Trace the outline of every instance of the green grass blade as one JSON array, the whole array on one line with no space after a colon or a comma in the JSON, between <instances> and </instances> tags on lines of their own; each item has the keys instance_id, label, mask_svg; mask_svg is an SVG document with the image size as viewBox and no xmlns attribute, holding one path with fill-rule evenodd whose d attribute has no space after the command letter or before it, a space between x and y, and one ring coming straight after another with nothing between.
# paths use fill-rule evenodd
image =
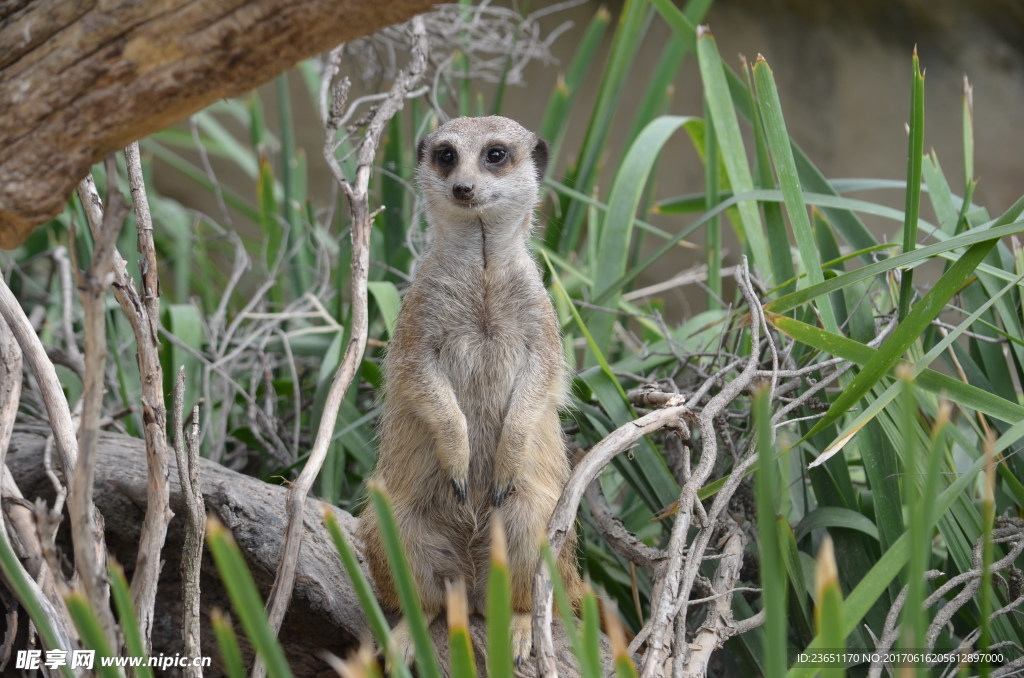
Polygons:
<instances>
[{"instance_id":1,"label":"green grass blade","mask_svg":"<svg viewBox=\"0 0 1024 678\"><path fill-rule=\"evenodd\" d=\"M723 301L722 296L723 285L721 272L722 260L722 225L720 216L714 216L707 222L705 244L705 261L707 268L707 281L708 291L706 309L710 311L721 309ZM702 201L698 203L697 209L712 210L720 198L720 164L720 151L713 125L705 124L705 160L704 164L705 194ZM706 96L704 102L704 110L705 120L711 120Z\"/></svg>"},{"instance_id":2,"label":"green grass blade","mask_svg":"<svg viewBox=\"0 0 1024 678\"><path fill-rule=\"evenodd\" d=\"M1024 419L1024 407L996 395L933 370L925 369L919 373L916 382L921 388L935 394L943 394L958 405L978 411L1006 422L1015 423ZM771 322L781 331L799 341L832 355L864 366L875 357L877 350L845 337L828 333L818 328L784 316L770 316Z\"/></svg>"},{"instance_id":3,"label":"green grass blade","mask_svg":"<svg viewBox=\"0 0 1024 678\"><path fill-rule=\"evenodd\" d=\"M697 55L706 98L721 151L722 159L733 191L738 194L753 191L753 182L740 131L737 116L724 68L713 37L706 29L697 28ZM761 271L762 278L771 283L771 267L766 237L755 200L741 200L738 205L743 240L750 248L755 266Z\"/></svg>"},{"instance_id":4,"label":"green grass blade","mask_svg":"<svg viewBox=\"0 0 1024 678\"><path fill-rule=\"evenodd\" d=\"M771 439L771 413L767 390L763 388L754 393L753 414L759 460L756 484L757 521L759 534L761 583L763 607L766 613L764 626L765 642L765 675L770 678L784 675L786 666L787 592L784 568L776 525L776 520L780 512L781 483L779 469Z\"/></svg>"},{"instance_id":5,"label":"green grass blade","mask_svg":"<svg viewBox=\"0 0 1024 678\"><path fill-rule=\"evenodd\" d=\"M1004 237L1024 231L1024 222L1014 222L987 229L974 229L952 238L871 264L866 265L845 274L840 275L813 286L802 289L769 302L765 306L766 310L775 313L785 313L813 299L836 291L855 283L863 281L882 273L922 261L958 248ZM954 260L959 256L951 256Z\"/></svg>"},{"instance_id":6,"label":"green grass blade","mask_svg":"<svg viewBox=\"0 0 1024 678\"><path fill-rule=\"evenodd\" d=\"M214 608L211 614L211 623L222 657L224 670L229 678L244 678L246 674L244 663L237 637L229 619L225 613L219 609Z\"/></svg>"},{"instance_id":7,"label":"green grass blade","mask_svg":"<svg viewBox=\"0 0 1024 678\"><path fill-rule=\"evenodd\" d=\"M62 644L59 640L57 634L49 622L49 618L44 610L43 605L35 596L33 589L26 576L25 572L4 533L0 533L0 571L3 575L5 585L9 587L28 614L38 633L46 647L50 649L70 649ZM65 665L60 667L62 675L66 678L74 678L69 666Z\"/></svg>"},{"instance_id":8,"label":"green grass blade","mask_svg":"<svg viewBox=\"0 0 1024 678\"><path fill-rule=\"evenodd\" d=\"M902 617L903 647L909 650L925 647L925 632L928 624L922 602L927 595L925 573L930 567L933 534L939 516L932 514L933 498L938 494L940 465L945 455L944 437L942 431L949 419L949 407L942 408L934 426L928 451L918 459L911 451L918 449L917 396L911 373L904 370L900 376L901 404L905 436L903 454L907 461L906 508L910 518L910 530L911 552L907 566L906 582L908 591ZM918 672L924 667L917 665Z\"/></svg>"},{"instance_id":9,"label":"green grass blade","mask_svg":"<svg viewBox=\"0 0 1024 678\"><path fill-rule=\"evenodd\" d=\"M844 637L855 629L873 605L886 590L908 561L911 547L909 534L905 532L882 555L871 569L843 602L843 632ZM938 496L933 507L933 515L944 515L971 483L984 464L984 458L979 458ZM787 674L787 678L809 678L816 673L814 667L803 666L792 668ZM808 645L807 650L833 647L824 643L831 641L820 634Z\"/></svg>"},{"instance_id":10,"label":"green grass blade","mask_svg":"<svg viewBox=\"0 0 1024 678\"><path fill-rule=\"evenodd\" d=\"M398 290L393 282L385 281L369 281L367 285L369 293L372 297L384 321L388 336L392 334L397 319L401 301Z\"/></svg>"},{"instance_id":11,"label":"green grass blade","mask_svg":"<svg viewBox=\"0 0 1024 678\"><path fill-rule=\"evenodd\" d=\"M974 185L974 147L973 118L973 89L965 74L963 85L962 110L962 128L965 196L969 195Z\"/></svg>"},{"instance_id":12,"label":"green grass blade","mask_svg":"<svg viewBox=\"0 0 1024 678\"><path fill-rule=\"evenodd\" d=\"M786 125L782 113L781 104L771 68L760 54L753 68L758 107L764 122L767 143L784 198L786 208L798 248L804 273L811 284L824 283L824 273L805 204ZM831 299L825 296L817 307L825 329L838 333L839 327Z\"/></svg>"},{"instance_id":13,"label":"green grass blade","mask_svg":"<svg viewBox=\"0 0 1024 678\"><path fill-rule=\"evenodd\" d=\"M370 584L360 564L355 551L344 535L333 513L324 509L324 523L355 591L362 610L366 616L368 625L384 655L387 663L396 675L408 678L410 674L405 662L394 657L389 625Z\"/></svg>"},{"instance_id":14,"label":"green grass blade","mask_svg":"<svg viewBox=\"0 0 1024 678\"><path fill-rule=\"evenodd\" d=\"M978 602L981 634L978 643L978 649L983 652L988 652L992 641L992 625L990 617L993 608L992 575L992 565L994 558L994 547L992 535L995 517L995 459L991 438L986 442L984 454L985 469L982 499L982 572ZM980 675L987 677L990 672L989 661L981 660Z\"/></svg>"},{"instance_id":15,"label":"green grass blade","mask_svg":"<svg viewBox=\"0 0 1024 678\"><path fill-rule=\"evenodd\" d=\"M851 509L834 506L820 506L806 513L795 528L795 538L799 541L815 530L825 528L839 528L859 531L876 540L880 537L877 526L865 515Z\"/></svg>"},{"instance_id":16,"label":"green grass blade","mask_svg":"<svg viewBox=\"0 0 1024 678\"><path fill-rule=\"evenodd\" d=\"M924 80L915 46L912 59L913 65L913 81L911 101L911 112L909 126L907 183L905 217L903 230L903 252L910 252L916 247L920 201L920 189L921 185L924 123L923 114ZM900 285L898 318L901 322L908 314L913 293L913 269L903 271Z\"/></svg>"},{"instance_id":17,"label":"green grass blade","mask_svg":"<svg viewBox=\"0 0 1024 678\"><path fill-rule=\"evenodd\" d=\"M862 398L896 363L910 346L942 310L947 302L964 284L995 244L994 239L974 245L946 272L914 307L908 315L884 342L869 362L864 365L860 372L849 385L836 399L826 413L804 437L804 440L835 422Z\"/></svg>"},{"instance_id":18,"label":"green grass blade","mask_svg":"<svg viewBox=\"0 0 1024 678\"><path fill-rule=\"evenodd\" d=\"M117 564L111 564L108 568L112 596L117 613L119 625L124 635L126 647L130 656L145 659L148 655L138 625L136 613L122 567ZM150 667L144 664L134 670L139 678L152 678L153 673Z\"/></svg>"},{"instance_id":19,"label":"green grass blade","mask_svg":"<svg viewBox=\"0 0 1024 678\"><path fill-rule=\"evenodd\" d=\"M477 672L471 636L469 630L469 617L467 597L464 580L460 579L453 583L448 581L446 612L449 630L450 667L452 676L476 676Z\"/></svg>"},{"instance_id":20,"label":"green grass blade","mask_svg":"<svg viewBox=\"0 0 1024 678\"><path fill-rule=\"evenodd\" d=\"M538 133L550 143L552 159L561 157L561 150L566 130L573 119L568 113L592 65L596 51L611 21L611 14L602 6L596 12L578 45L576 52L564 77L558 80L550 98ZM554 168L555 163L550 163L546 173L549 177Z\"/></svg>"},{"instance_id":21,"label":"green grass blade","mask_svg":"<svg viewBox=\"0 0 1024 678\"><path fill-rule=\"evenodd\" d=\"M115 656L108 644L102 627L84 594L76 591L68 594L65 599L68 611L81 636L83 646L95 650L94 668L102 678L120 678L121 674L116 667L104 665L103 658L111 658Z\"/></svg>"},{"instance_id":22,"label":"green grass blade","mask_svg":"<svg viewBox=\"0 0 1024 678\"><path fill-rule=\"evenodd\" d=\"M227 529L217 520L210 518L207 527L207 542L217 568L241 624L256 651L264 660L268 675L272 678L287 678L292 675L282 649L270 627L258 590L242 555Z\"/></svg>"},{"instance_id":23,"label":"green grass blade","mask_svg":"<svg viewBox=\"0 0 1024 678\"><path fill-rule=\"evenodd\" d=\"M924 575L931 548L930 539L925 540L925 516L921 514L922 499L918 478L920 466L918 456L918 424L917 420L918 398L913 384L911 371L904 365L899 369L899 415L901 422L900 431L902 435L900 455L905 482L901 492L905 510L909 509L910 521L909 529L910 551L904 580L908 587L906 602L902 611L901 647L909 651L926 646L923 642L926 625L923 604L925 585Z\"/></svg>"},{"instance_id":24,"label":"green grass blade","mask_svg":"<svg viewBox=\"0 0 1024 678\"><path fill-rule=\"evenodd\" d=\"M791 597L795 604L790 606L790 615L794 620L791 626L796 637L804 642L808 642L814 635L812 614L808 599L807 582L801 556L808 558L807 554L803 554L798 548L793 530L785 516L779 515L776 519L776 528Z\"/></svg>"},{"instance_id":25,"label":"green grass blade","mask_svg":"<svg viewBox=\"0 0 1024 678\"><path fill-rule=\"evenodd\" d=\"M652 169L662 149L672 135L683 126L695 122L694 118L674 116L665 116L655 120L645 127L630 147L615 178L611 191L608 211L605 216L599 243L598 257L590 276L596 281L594 296L605 300L609 308L616 308L621 290L608 287L607 283L624 275L632 236L632 222ZM599 346L610 346L615 317L611 313L597 311L592 314L588 323Z\"/></svg>"},{"instance_id":26,"label":"green grass blade","mask_svg":"<svg viewBox=\"0 0 1024 678\"><path fill-rule=\"evenodd\" d=\"M819 636L822 640L822 645L832 652L841 653L845 645L846 633L843 628L843 604L836 561L831 539L826 537L819 551L815 576L816 599L815 619ZM821 674L824 678L840 678L846 671L834 661L824 664Z\"/></svg>"},{"instance_id":27,"label":"green grass blade","mask_svg":"<svg viewBox=\"0 0 1024 678\"><path fill-rule=\"evenodd\" d=\"M574 186L583 193L590 194L597 179L599 162L606 146L606 141L622 90L630 73L630 68L648 22L649 11L647 0L626 0L613 39L605 69L600 78L600 86L573 175ZM565 219L560 228L553 223L545 238L546 244L555 251L564 252L576 249L581 236L581 229L586 213L586 207L571 201L565 211Z\"/></svg>"},{"instance_id":28,"label":"green grass blade","mask_svg":"<svg viewBox=\"0 0 1024 678\"><path fill-rule=\"evenodd\" d=\"M762 202L762 210L764 215L773 274L776 281L795 281L797 277L794 266L787 226L784 220L781 206L774 202ZM762 114L755 110L752 117L756 158L755 167L756 183L760 189L774 189L775 185L768 146L766 140L765 122ZM750 68L745 64L744 72L749 90L753 91L753 74ZM776 282L780 291L792 291L792 282L782 283Z\"/></svg>"},{"instance_id":29,"label":"green grass blade","mask_svg":"<svg viewBox=\"0 0 1024 678\"><path fill-rule=\"evenodd\" d=\"M397 522L391 509L389 500L378 486L370 486L368 490L371 504L376 513L382 539L386 548L394 582L405 619L409 625L415 648L416 662L420 675L426 678L441 678L441 672L417 591L415 581L401 542Z\"/></svg>"},{"instance_id":30,"label":"green grass blade","mask_svg":"<svg viewBox=\"0 0 1024 678\"><path fill-rule=\"evenodd\" d=\"M499 516L495 512L491 520L491 554L487 590L486 612L488 645L487 650L487 675L494 678L513 678L513 660L510 642L511 616L510 579L505 531Z\"/></svg>"},{"instance_id":31,"label":"green grass blade","mask_svg":"<svg viewBox=\"0 0 1024 678\"><path fill-rule=\"evenodd\" d=\"M599 676L603 675L601 660L600 623L600 614L597 596L589 587L584 593L582 601L582 619L583 623L582 644L583 654L577 656L582 668L581 675L586 676Z\"/></svg>"}]
</instances>

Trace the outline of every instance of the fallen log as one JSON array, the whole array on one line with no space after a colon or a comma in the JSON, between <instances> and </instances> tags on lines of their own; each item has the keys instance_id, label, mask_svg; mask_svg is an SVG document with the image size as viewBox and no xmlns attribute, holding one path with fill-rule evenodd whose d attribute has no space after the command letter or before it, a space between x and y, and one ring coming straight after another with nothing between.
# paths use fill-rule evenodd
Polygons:
<instances>
[{"instance_id":1,"label":"fallen log","mask_svg":"<svg viewBox=\"0 0 1024 678\"><path fill-rule=\"evenodd\" d=\"M332 512L362 560L354 515L314 499L306 500L304 534L299 560L293 599L281 630L280 640L296 677L336 676L322 658L324 651L342 657L356 649L361 639L369 638L369 630L353 589L321 520L324 507ZM266 483L203 459L200 470L206 510L230 529L265 599L269 591L280 555L287 520L285 510L286 487ZM95 481L95 502L104 519L107 544L112 556L127 567L136 562L135 552L146 505L146 460L143 441L129 436L104 432L99 441ZM177 514L170 523L159 584L153 642L154 653L174 654L182 649L179 559L183 542L184 504L174 459L170 459L170 507ZM42 464L47 427L40 424L19 423L13 434L6 462L24 496L30 500L40 497L50 502L55 492ZM202 581L203 654L213 658L214 668L208 675L219 675L220 656L208 621L212 609L231 610L230 603L208 552L204 557ZM567 639L559 626L555 631L559 675L573 677L580 675ZM486 638L484 620L476 615L470 623L480 671L485 665ZM447 630L442 618L430 629L444 669L447 673ZM533 675L534 666L530 661L516 672L523 677ZM247 661L251 661L251 649L244 645ZM59 535L59 547L68 535Z\"/></svg>"}]
</instances>

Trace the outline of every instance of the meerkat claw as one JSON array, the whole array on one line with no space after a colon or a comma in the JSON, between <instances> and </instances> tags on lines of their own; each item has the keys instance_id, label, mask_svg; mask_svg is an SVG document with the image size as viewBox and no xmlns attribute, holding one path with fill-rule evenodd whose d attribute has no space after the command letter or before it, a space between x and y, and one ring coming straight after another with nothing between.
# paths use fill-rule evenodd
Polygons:
<instances>
[{"instance_id":1,"label":"meerkat claw","mask_svg":"<svg viewBox=\"0 0 1024 678\"><path fill-rule=\"evenodd\" d=\"M468 479L459 480L453 477L451 479L451 483L456 497L460 503L464 503L468 500L469 486Z\"/></svg>"},{"instance_id":2,"label":"meerkat claw","mask_svg":"<svg viewBox=\"0 0 1024 678\"><path fill-rule=\"evenodd\" d=\"M511 482L503 487L495 487L492 496L492 505L496 508L500 507L509 496L515 492L515 484Z\"/></svg>"}]
</instances>

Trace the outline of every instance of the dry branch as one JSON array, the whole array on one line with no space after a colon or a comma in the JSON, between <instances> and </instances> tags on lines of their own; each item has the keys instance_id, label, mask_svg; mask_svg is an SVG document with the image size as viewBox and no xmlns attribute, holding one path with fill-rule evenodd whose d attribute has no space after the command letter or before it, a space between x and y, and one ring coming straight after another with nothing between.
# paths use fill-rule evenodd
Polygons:
<instances>
[{"instance_id":1,"label":"dry branch","mask_svg":"<svg viewBox=\"0 0 1024 678\"><path fill-rule=\"evenodd\" d=\"M573 527L580 501L586 488L615 456L630 448L640 438L663 428L676 425L686 409L680 397L664 409L658 410L621 426L592 448L574 469L556 506L549 524L547 537L553 556L556 561L568 533ZM553 593L551 573L542 561L537 567L534 578L533 605L533 629L537 660L538 675L546 677L558 675L554 641L552 634L553 604Z\"/></svg>"},{"instance_id":2,"label":"dry branch","mask_svg":"<svg viewBox=\"0 0 1024 678\"><path fill-rule=\"evenodd\" d=\"M116 240L124 223L127 208L116 189L116 182L111 181L108 187L109 204L101 222L92 224L94 247L88 268L80 272L78 285L82 302L84 321L84 377L81 418L78 431L79 456L71 481L68 507L74 544L75 566L81 584L93 610L97 613L109 647L116 647L115 622L110 610L107 576L107 558L102 519L93 509L93 477L95 469L95 453L103 407L107 350L105 297L112 277L112 268L116 251ZM107 157L108 176L114 177L115 166L112 155Z\"/></svg>"},{"instance_id":3,"label":"dry branch","mask_svg":"<svg viewBox=\"0 0 1024 678\"><path fill-rule=\"evenodd\" d=\"M185 533L181 559L182 593L182 619L181 624L185 656L198 656L201 646L200 623L200 574L206 523L206 515L199 475L198 406L193 411L192 431L187 437L184 431L184 403L185 375L183 366L179 371L173 394L173 445L181 493L185 507ZM200 678L202 673L199 667L187 667L184 674L190 678Z\"/></svg>"},{"instance_id":4,"label":"dry branch","mask_svg":"<svg viewBox=\"0 0 1024 678\"><path fill-rule=\"evenodd\" d=\"M671 651L670 636L675 628L677 618L686 619L690 593L698 574L701 560L714 525L712 516L703 516L701 529L687 553L687 539L695 509L699 514L702 510L696 493L707 481L718 458L718 446L714 420L727 406L750 386L758 366L760 338L763 322L760 305L755 295L746 261L736 269L736 282L746 300L752 317L750 325L752 351L742 372L732 381L726 384L696 415L701 437L701 453L699 462L682 486L678 502L678 511L667 549L668 558L663 575L656 580L651 599L651 615L646 626L650 629L642 674L643 678L652 678L661 674ZM686 661L687 649L685 643L672 655L675 662ZM716 503L729 494L720 493L716 498ZM741 475L734 469L730 481Z\"/></svg>"},{"instance_id":5,"label":"dry branch","mask_svg":"<svg viewBox=\"0 0 1024 678\"><path fill-rule=\"evenodd\" d=\"M59 3L33 0L0 4L0 100L6 103L0 124L0 248L14 248L37 225L58 213L75 185L101 157L152 132L160 130L215 101L246 92L303 59L429 9L430 0L402 0L368 3L357 0L219 0L213 3L170 0Z\"/></svg>"},{"instance_id":6,"label":"dry branch","mask_svg":"<svg viewBox=\"0 0 1024 678\"><path fill-rule=\"evenodd\" d=\"M358 149L357 165L354 178L348 178L341 169L336 156L341 141L337 138L337 116L347 94L347 80L335 84L336 65L343 46L335 50L323 78L321 102L331 101L330 106L322 102L321 112L326 134L324 156L333 173L347 196L351 214L352 261L351 266L351 304L352 314L350 340L328 393L314 444L303 470L289 492L289 517L284 554L277 572L274 588L267 606L271 627L278 630L288 608L302 536L301 521L303 503L324 462L335 427L338 410L362 360L368 334L367 283L372 216L369 205L369 181L379 140L387 123L403 106L407 94L420 78L426 68L427 44L423 22L417 17L410 26L412 45L409 65L396 79L387 97L371 114ZM263 675L263 668L259 663L253 673L258 678Z\"/></svg>"}]
</instances>

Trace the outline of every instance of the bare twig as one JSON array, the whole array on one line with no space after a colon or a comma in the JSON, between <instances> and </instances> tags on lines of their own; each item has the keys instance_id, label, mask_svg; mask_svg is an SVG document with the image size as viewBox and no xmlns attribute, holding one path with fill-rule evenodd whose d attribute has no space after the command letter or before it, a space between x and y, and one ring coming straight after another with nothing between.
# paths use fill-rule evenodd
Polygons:
<instances>
[{"instance_id":1,"label":"bare twig","mask_svg":"<svg viewBox=\"0 0 1024 678\"><path fill-rule=\"evenodd\" d=\"M715 593L714 603L708 611L704 623L696 633L690 645L693 651L685 665L678 658L673 664L674 678L685 676L704 676L712 653L727 639L736 634L732 611L732 591L739 579L746 539L745 532L727 515L722 521L728 533L719 564L712 582L712 589ZM685 619L679 619L682 623L681 628L685 629Z\"/></svg>"},{"instance_id":2,"label":"bare twig","mask_svg":"<svg viewBox=\"0 0 1024 678\"><path fill-rule=\"evenodd\" d=\"M23 310L0 273L0 314L20 346L24 359L34 376L45 405L61 461L62 470L67 478L71 478L78 456L78 445L69 405L65 397L54 366L47 356L45 349Z\"/></svg>"},{"instance_id":3,"label":"bare twig","mask_svg":"<svg viewBox=\"0 0 1024 678\"><path fill-rule=\"evenodd\" d=\"M354 179L350 181L339 166L336 155L339 142L336 136L336 124L339 99L334 99L332 105L326 106L326 95L322 95L322 121L326 130L325 159L348 198L352 227L351 299L352 317L350 341L327 396L315 441L303 471L290 489L287 502L289 519L282 556L268 604L268 617L275 632L279 629L290 600L303 528L303 510L305 499L324 462L336 422L338 409L362 359L367 339L367 279L371 222L368 190L373 161L380 137L387 123L403 106L406 95L420 78L426 67L428 44L422 19L416 17L411 23L412 46L409 65L396 79L386 100L380 103L372 115L359 148L357 166ZM332 91L336 70L328 68L324 74L323 87ZM258 660L253 675L261 678L266 670Z\"/></svg>"},{"instance_id":4,"label":"bare twig","mask_svg":"<svg viewBox=\"0 0 1024 678\"><path fill-rule=\"evenodd\" d=\"M574 469L555 508L548 527L548 539L553 555L556 559L574 522L578 506L586 488L615 456L628 449L640 438L668 426L676 426L687 409L680 397L664 409L655 411L618 428L591 449ZM533 598L533 628L537 659L538 675L546 677L557 676L556 663L551 625L553 605L551 573L542 561L535 571Z\"/></svg>"},{"instance_id":5,"label":"bare twig","mask_svg":"<svg viewBox=\"0 0 1024 678\"><path fill-rule=\"evenodd\" d=\"M66 587L63 581L58 581L59 572L50 567L45 557L32 513L31 504L25 500L8 468L0 465L2 492L5 498L3 505L3 518L0 522L0 537L10 544L20 546L18 565L33 591L34 598L40 603L49 622L57 636L57 647L51 649L61 649L69 651L77 647L75 628L64 604L63 591Z\"/></svg>"},{"instance_id":6,"label":"bare twig","mask_svg":"<svg viewBox=\"0 0 1024 678\"><path fill-rule=\"evenodd\" d=\"M111 155L106 162L108 182L108 205L102 220L92 226L95 245L89 267L79 274L79 287L84 316L84 356L85 364L81 419L78 432L79 458L72 477L68 506L70 517L76 567L85 593L102 626L109 647L116 647L115 624L110 608L106 571L107 559L102 518L93 506L93 492L96 450L102 413L107 349L106 332L105 296L113 276L112 270L116 249L116 242L128 210L116 188L116 165Z\"/></svg>"},{"instance_id":7,"label":"bare twig","mask_svg":"<svg viewBox=\"0 0 1024 678\"><path fill-rule=\"evenodd\" d=\"M737 283L747 302L752 318L750 329L752 350L743 370L735 379L724 386L698 413L697 421L701 436L701 454L699 462L683 485L678 502L678 510L667 550L669 558L662 577L657 578L652 594L651 617L647 624L650 628L642 677L649 678L660 675L670 652L669 635L675 627L674 620L677 614L685 618L691 588L697 575L703 549L698 550L695 544L684 567L683 561L688 533L698 501L697 492L706 482L718 457L714 420L726 406L749 387L757 371L761 329L763 321L761 307L755 295L746 261L736 271ZM685 645L676 652L673 662L687 661ZM705 525L702 533L708 533L704 543L710 539L710 526ZM715 500L722 499L721 493Z\"/></svg>"},{"instance_id":8,"label":"bare twig","mask_svg":"<svg viewBox=\"0 0 1024 678\"><path fill-rule=\"evenodd\" d=\"M585 495L598 528L609 545L632 562L654 571L658 564L665 559L665 554L661 550L646 545L624 527L622 522L613 512L600 485L600 481L595 480L586 487Z\"/></svg>"},{"instance_id":9,"label":"bare twig","mask_svg":"<svg viewBox=\"0 0 1024 678\"><path fill-rule=\"evenodd\" d=\"M201 656L200 633L200 575L203 542L205 534L206 516L199 475L198 424L198 406L193 410L192 432L186 437L183 428L185 374L183 366L179 371L173 394L173 445L181 490L186 506L185 538L181 561L182 583L182 631L184 643L184 657L197 657ZM185 668L185 675L191 677L202 677L202 670L198 667Z\"/></svg>"},{"instance_id":10,"label":"bare twig","mask_svg":"<svg viewBox=\"0 0 1024 678\"><path fill-rule=\"evenodd\" d=\"M140 536L140 542L131 589L145 646L150 651L155 602L161 562L159 555L165 542L168 525L173 515L169 507L169 453L166 435L166 407L163 392L163 369L159 359L160 291L152 225L137 142L125 148L129 183L136 215L140 273L141 296L124 268L120 270L115 281L115 295L129 319L136 339L138 363L142 386L142 406L149 478L146 513Z\"/></svg>"},{"instance_id":11,"label":"bare twig","mask_svg":"<svg viewBox=\"0 0 1024 678\"><path fill-rule=\"evenodd\" d=\"M0 470L5 466L5 458L16 417L21 394L22 380L22 351L5 321L0 318Z\"/></svg>"}]
</instances>

